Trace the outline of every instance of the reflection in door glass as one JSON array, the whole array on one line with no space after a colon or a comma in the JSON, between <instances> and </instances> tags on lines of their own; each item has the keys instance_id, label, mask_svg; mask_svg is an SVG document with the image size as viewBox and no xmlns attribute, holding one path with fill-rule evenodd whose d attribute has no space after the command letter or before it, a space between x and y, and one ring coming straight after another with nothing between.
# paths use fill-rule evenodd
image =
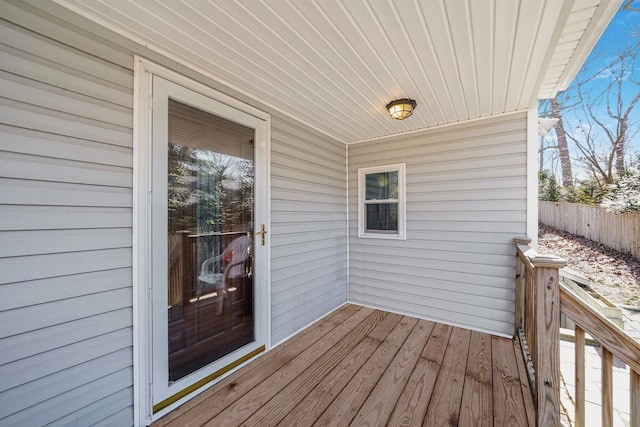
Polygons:
<instances>
[{"instance_id":1,"label":"reflection in door glass","mask_svg":"<svg viewBox=\"0 0 640 427\"><path fill-rule=\"evenodd\" d=\"M169 380L175 381L254 341L253 270L254 188L254 130L170 99L168 125L168 305Z\"/></svg>"}]
</instances>

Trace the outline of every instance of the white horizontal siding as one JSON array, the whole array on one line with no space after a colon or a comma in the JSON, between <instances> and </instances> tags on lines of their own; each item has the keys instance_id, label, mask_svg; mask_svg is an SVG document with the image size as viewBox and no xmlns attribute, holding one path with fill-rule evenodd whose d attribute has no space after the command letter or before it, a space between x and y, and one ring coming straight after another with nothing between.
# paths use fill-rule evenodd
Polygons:
<instances>
[{"instance_id":1,"label":"white horizontal siding","mask_svg":"<svg viewBox=\"0 0 640 427\"><path fill-rule=\"evenodd\" d=\"M3 175L7 178L41 181L51 181L69 183L77 183L106 186L113 186L131 188L132 182L132 172L130 168L58 159L48 157L10 153L6 152L3 157Z\"/></svg>"},{"instance_id":2,"label":"white horizontal siding","mask_svg":"<svg viewBox=\"0 0 640 427\"><path fill-rule=\"evenodd\" d=\"M0 257L9 256L43 255L53 252L63 252L86 251L119 248L130 248L132 244L131 230L127 228L107 228L103 229L50 230L36 231L8 231L0 234Z\"/></svg>"},{"instance_id":3,"label":"white horizontal siding","mask_svg":"<svg viewBox=\"0 0 640 427\"><path fill-rule=\"evenodd\" d=\"M108 123L130 128L133 124L132 109L81 94L72 92L65 88L60 88L2 71L0 71L0 79L4 81L3 94L8 98L28 104L37 105L55 111L59 111Z\"/></svg>"},{"instance_id":4,"label":"white horizontal siding","mask_svg":"<svg viewBox=\"0 0 640 427\"><path fill-rule=\"evenodd\" d=\"M483 120L404 137L349 146L350 290L349 297L351 301L505 335L513 334L515 260L513 256L512 238L526 234L526 115L518 114ZM407 241L357 238L357 168L406 162Z\"/></svg>"},{"instance_id":5,"label":"white horizontal siding","mask_svg":"<svg viewBox=\"0 0 640 427\"><path fill-rule=\"evenodd\" d=\"M274 119L271 144L271 268L272 342L277 343L346 301L347 295L347 273L346 150L343 144L304 130L287 121Z\"/></svg>"},{"instance_id":6,"label":"white horizontal siding","mask_svg":"<svg viewBox=\"0 0 640 427\"><path fill-rule=\"evenodd\" d=\"M119 106L132 107L133 101L130 88L95 77L55 61L55 57L50 60L43 57L34 58L30 53L4 45L0 51L0 61L3 65L4 70L11 73L29 78L35 82L40 82L48 84L54 87L62 87L74 92L97 98L103 99ZM104 87L111 89L105 94Z\"/></svg>"},{"instance_id":7,"label":"white horizontal siding","mask_svg":"<svg viewBox=\"0 0 640 427\"><path fill-rule=\"evenodd\" d=\"M39 354L87 340L93 337L103 335L112 331L132 327L131 317L132 311L131 306L104 312L103 313L64 322L38 329L33 329L27 334L19 334L4 338L0 343L0 363L3 364L27 358L32 355Z\"/></svg>"},{"instance_id":8,"label":"white horizontal siding","mask_svg":"<svg viewBox=\"0 0 640 427\"><path fill-rule=\"evenodd\" d=\"M123 349L128 349L127 353L130 357L130 343L132 339L130 327L121 330L112 332L81 342L59 348L10 363L6 365L7 373L4 377L1 389L3 391L40 379L39 383L44 388L57 381L61 383L60 387L64 386L70 389L76 388L69 381L77 381L83 383L89 383L94 379L81 377L77 372L91 372L84 364L90 361ZM56 373L72 370L77 371L75 376L79 377L66 379L64 375L59 375L54 378L48 378ZM62 391L62 388L46 390L46 394L56 394ZM124 368L128 366L125 359L117 361ZM2 405L5 411L13 411L15 407ZM40 388L37 383L28 389ZM37 397L45 399L52 397L42 395ZM8 416L3 411L2 416Z\"/></svg>"},{"instance_id":9,"label":"white horizontal siding","mask_svg":"<svg viewBox=\"0 0 640 427\"><path fill-rule=\"evenodd\" d=\"M74 389L21 411L1 420L6 425L24 426L29 425L46 425L64 417L69 420L67 424L74 424L78 419L78 425L85 425L79 423L82 414L92 405L98 406L102 400L112 395L118 391L132 389L133 369L129 367L92 381ZM133 413L131 409L128 413L129 419L118 425L131 425L133 420ZM105 412L113 414L116 409L112 406L107 406ZM132 408L129 401L128 408Z\"/></svg>"},{"instance_id":10,"label":"white horizontal siding","mask_svg":"<svg viewBox=\"0 0 640 427\"><path fill-rule=\"evenodd\" d=\"M0 388L0 425L127 425L133 423L132 362L132 163L133 53L23 3L8 1L0 4L0 85L0 272L0 371L7 380ZM276 114L272 114L271 145L271 261L272 343L279 341L347 301L347 237L346 146Z\"/></svg>"},{"instance_id":11,"label":"white horizontal siding","mask_svg":"<svg viewBox=\"0 0 640 427\"><path fill-rule=\"evenodd\" d=\"M74 413L73 416L65 416L51 423L51 427L72 425L77 421L78 425L104 426L106 427L127 425L134 416L131 401L133 401L133 392L132 387L126 387L117 392L103 398L82 408Z\"/></svg>"},{"instance_id":12,"label":"white horizontal siding","mask_svg":"<svg viewBox=\"0 0 640 427\"><path fill-rule=\"evenodd\" d=\"M132 287L132 129L133 81L132 54L22 4L3 1L0 5L0 169L0 378L0 425L91 425L111 419L124 426L133 424Z\"/></svg>"},{"instance_id":13,"label":"white horizontal siding","mask_svg":"<svg viewBox=\"0 0 640 427\"><path fill-rule=\"evenodd\" d=\"M63 112L48 110L42 107L22 103L12 100L0 98L0 116L3 124L31 129L104 143L126 147L132 147L132 137L131 130L124 127L86 118Z\"/></svg>"},{"instance_id":14,"label":"white horizontal siding","mask_svg":"<svg viewBox=\"0 0 640 427\"><path fill-rule=\"evenodd\" d=\"M77 161L87 165L100 166L113 166L127 168L131 168L131 148L125 147L117 147L112 145L43 132L3 125L0 125L0 150L10 153L30 154L53 159L61 159L67 162ZM100 159L100 163L96 164L96 159Z\"/></svg>"}]
</instances>

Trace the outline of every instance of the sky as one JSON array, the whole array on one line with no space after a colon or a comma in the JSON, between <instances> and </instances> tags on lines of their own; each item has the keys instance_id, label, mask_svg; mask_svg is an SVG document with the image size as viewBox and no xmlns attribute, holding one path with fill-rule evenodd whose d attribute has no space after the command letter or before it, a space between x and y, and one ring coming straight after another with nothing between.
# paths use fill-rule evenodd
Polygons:
<instances>
[{"instance_id":1,"label":"sky","mask_svg":"<svg viewBox=\"0 0 640 427\"><path fill-rule=\"evenodd\" d=\"M609 75L617 70L608 66L618 57L617 53L632 45L640 43L640 0L632 2L631 7L639 10L622 10L618 11L592 51L583 68L566 91L556 96L560 101L564 100L566 104L574 104L578 94L578 83L589 77L595 76L582 86L587 98L603 92L609 81ZM580 106L563 111L564 128L576 138L583 139L585 134L589 132L597 136L596 141L602 145L601 152L605 154L608 141L602 130L589 125L586 114ZM631 127L630 138L627 144L627 158L636 158L640 153L640 101L632 111L630 123ZM635 76L640 82L640 62L633 73L626 73L622 93L623 105L627 106L640 91L640 87L628 78ZM572 157L572 166L574 170L574 178L584 179L588 174L583 164L577 159L580 154L575 144L569 142L569 150ZM560 182L560 173L557 159L553 160L554 150L546 150L544 168L553 172ZM592 110L597 111L598 118L611 128L615 126L615 121L608 117L605 102L594 106ZM556 139L555 131L551 131L544 139L545 145L555 145ZM539 115L549 117L548 104L540 102Z\"/></svg>"}]
</instances>

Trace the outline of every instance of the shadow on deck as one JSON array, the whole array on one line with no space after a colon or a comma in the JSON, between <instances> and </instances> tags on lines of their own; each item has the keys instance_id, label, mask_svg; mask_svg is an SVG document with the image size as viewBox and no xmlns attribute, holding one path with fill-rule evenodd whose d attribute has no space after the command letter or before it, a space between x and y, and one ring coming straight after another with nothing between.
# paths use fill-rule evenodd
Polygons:
<instances>
[{"instance_id":1,"label":"shadow on deck","mask_svg":"<svg viewBox=\"0 0 640 427\"><path fill-rule=\"evenodd\" d=\"M344 425L437 426L521 426L534 425L534 408L519 347L508 339L415 318L348 304L327 316L263 356L255 360L155 423L154 426L276 426Z\"/></svg>"}]
</instances>

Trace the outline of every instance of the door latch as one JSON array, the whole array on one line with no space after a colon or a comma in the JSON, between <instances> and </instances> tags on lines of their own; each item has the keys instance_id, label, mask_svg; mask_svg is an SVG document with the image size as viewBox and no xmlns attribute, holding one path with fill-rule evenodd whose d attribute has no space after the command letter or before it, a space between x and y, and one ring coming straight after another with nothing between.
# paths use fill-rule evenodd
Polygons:
<instances>
[{"instance_id":1,"label":"door latch","mask_svg":"<svg viewBox=\"0 0 640 427\"><path fill-rule=\"evenodd\" d=\"M256 234L261 236L261 245L264 246L265 244L265 236L267 233L267 231L265 229L265 224L261 224L261 230L257 232L256 233Z\"/></svg>"}]
</instances>

